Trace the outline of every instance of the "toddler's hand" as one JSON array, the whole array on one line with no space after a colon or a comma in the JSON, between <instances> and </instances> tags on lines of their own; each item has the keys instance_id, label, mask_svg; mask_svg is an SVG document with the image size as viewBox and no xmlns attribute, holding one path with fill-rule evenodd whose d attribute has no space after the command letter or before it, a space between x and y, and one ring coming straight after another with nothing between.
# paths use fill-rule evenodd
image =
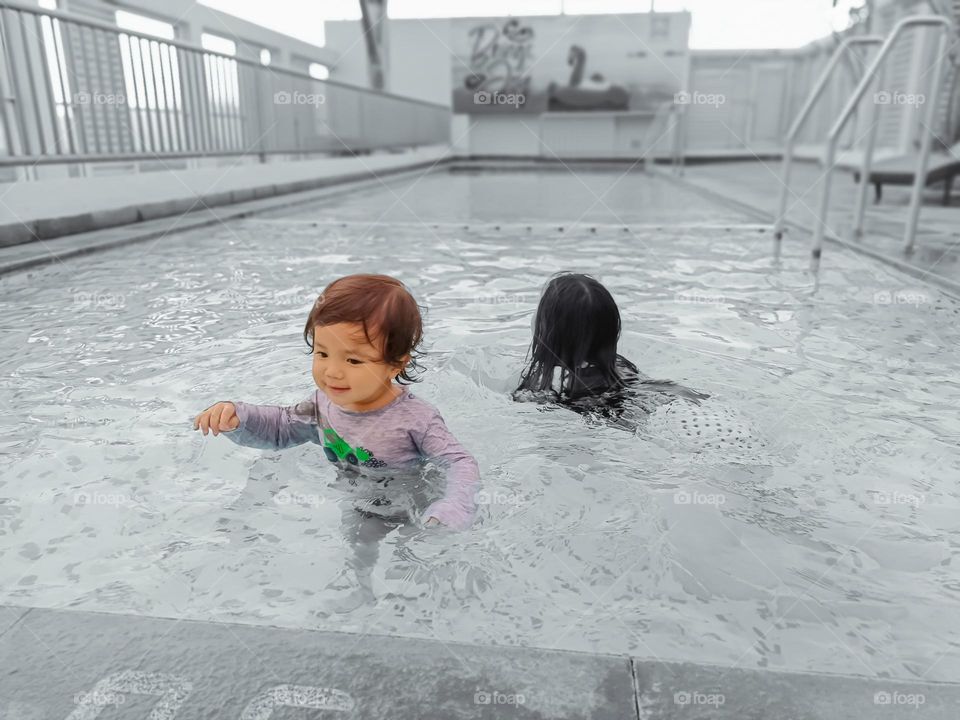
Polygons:
<instances>
[{"instance_id":1,"label":"toddler's hand","mask_svg":"<svg viewBox=\"0 0 960 720\"><path fill-rule=\"evenodd\" d=\"M216 436L221 432L225 432L236 429L240 423L234 404L230 402L220 402L205 410L196 417L194 424L194 430L199 429L206 436L209 430Z\"/></svg>"},{"instance_id":2,"label":"toddler's hand","mask_svg":"<svg viewBox=\"0 0 960 720\"><path fill-rule=\"evenodd\" d=\"M443 527L443 523L442 523L435 517L431 516L425 524L425 527L433 527L438 526Z\"/></svg>"}]
</instances>

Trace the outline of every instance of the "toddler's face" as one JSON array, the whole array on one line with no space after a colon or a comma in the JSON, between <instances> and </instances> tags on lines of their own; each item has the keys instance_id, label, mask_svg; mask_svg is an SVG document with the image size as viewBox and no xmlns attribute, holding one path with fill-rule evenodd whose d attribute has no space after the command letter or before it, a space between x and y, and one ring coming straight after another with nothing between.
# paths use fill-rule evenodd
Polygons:
<instances>
[{"instance_id":1,"label":"toddler's face","mask_svg":"<svg viewBox=\"0 0 960 720\"><path fill-rule=\"evenodd\" d=\"M314 330L314 348L312 372L316 385L337 405L347 410L356 411L374 410L387 404L396 396L393 385L394 378L403 369L403 365L390 365L383 361L380 349L369 342L364 335L362 325L355 323L338 323L333 325L317 326Z\"/></svg>"}]
</instances>

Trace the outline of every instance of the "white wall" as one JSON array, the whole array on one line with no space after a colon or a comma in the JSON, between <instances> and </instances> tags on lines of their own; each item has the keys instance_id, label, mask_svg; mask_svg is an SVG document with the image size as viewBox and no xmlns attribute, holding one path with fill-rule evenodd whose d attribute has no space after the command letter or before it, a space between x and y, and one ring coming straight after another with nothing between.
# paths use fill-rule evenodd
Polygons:
<instances>
[{"instance_id":1,"label":"white wall","mask_svg":"<svg viewBox=\"0 0 960 720\"><path fill-rule=\"evenodd\" d=\"M481 155L552 156L555 151L563 156L636 157L642 150L642 141L650 119L633 115L619 119L603 114L582 113L566 122L558 116L547 123L534 114L517 115L452 115L451 138L457 153ZM453 48L464 45L451 36L453 32L463 33L471 19L391 19L385 34L387 59L386 88L389 92L449 106L453 95L454 61ZM686 76L690 56L686 51L686 37L689 31L689 15L671 13L671 36L651 39L647 14L625 15L628 28L623 29L617 58L628 64L629 85L645 88L644 67L652 74L675 77L679 88ZM360 21L340 21L326 23L327 47L338 54L331 71L331 79L351 84L368 85L366 50ZM579 25L589 28L592 22L610 24L610 16L586 16ZM557 79L563 81L567 72L563 58ZM578 140L592 139L589 146L578 147ZM574 37L564 37L563 53ZM566 27L570 17L558 18ZM549 18L537 18L538 22L549 22ZM551 41L543 51L553 50ZM634 81L631 74L641 72Z\"/></svg>"},{"instance_id":2,"label":"white wall","mask_svg":"<svg viewBox=\"0 0 960 720\"><path fill-rule=\"evenodd\" d=\"M450 23L449 19L404 20L389 20L389 25L384 34L387 62L385 82L387 92L449 106L451 95ZM328 49L337 55L331 70L330 79L352 85L369 86L367 70L367 52L361 22L357 21L333 21L326 23L325 32Z\"/></svg>"},{"instance_id":3,"label":"white wall","mask_svg":"<svg viewBox=\"0 0 960 720\"><path fill-rule=\"evenodd\" d=\"M695 51L689 54L689 91L724 96L725 102L719 108L706 104L687 107L688 148L694 153L767 154L779 152L784 136L834 48L836 40L827 37L799 50ZM388 84L390 91L448 105L453 81L451 20L390 20ZM507 118L472 115L455 117L451 134L459 150L477 154L540 154L528 128L542 129L537 115ZM617 128L598 116L593 126L588 119L568 125L552 125L546 129L551 147L555 144L576 155L576 134L585 138L583 149L603 155L596 146L601 140L612 155L636 155L637 136L642 134L642 121L635 118ZM891 55L885 90L903 93L925 93L933 47L923 53L923 44L934 45L930 32L910 35ZM910 152L918 140L923 107L898 106L881 107L877 149L879 157ZM329 49L345 52L338 61L332 78L366 85L366 57L358 21L327 24ZM827 131L855 86L857 78L847 69L838 74L812 115L800 143L821 147ZM873 31L884 35L904 15L930 12L926 0L889 0L880 3ZM865 104L850 125L844 144L863 137L873 108ZM943 105L936 124L942 135L945 128L946 109ZM670 137L660 143L658 155L669 152ZM946 94L949 75L947 71L942 92ZM872 92L865 100L872 104Z\"/></svg>"}]
</instances>

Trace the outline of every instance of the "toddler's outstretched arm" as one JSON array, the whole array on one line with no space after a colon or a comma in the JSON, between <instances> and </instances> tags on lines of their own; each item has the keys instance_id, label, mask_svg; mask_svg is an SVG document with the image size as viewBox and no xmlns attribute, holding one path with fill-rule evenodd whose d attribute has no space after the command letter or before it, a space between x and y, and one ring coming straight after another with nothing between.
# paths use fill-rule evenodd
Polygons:
<instances>
[{"instance_id":1,"label":"toddler's outstretched arm","mask_svg":"<svg viewBox=\"0 0 960 720\"><path fill-rule=\"evenodd\" d=\"M241 402L219 403L198 416L195 426L202 425L201 419L220 404L233 405L235 415L235 419L239 421L233 430L220 429L224 436L237 444L253 448L279 450L309 442L321 443L317 429L315 394L292 406L257 405Z\"/></svg>"}]
</instances>

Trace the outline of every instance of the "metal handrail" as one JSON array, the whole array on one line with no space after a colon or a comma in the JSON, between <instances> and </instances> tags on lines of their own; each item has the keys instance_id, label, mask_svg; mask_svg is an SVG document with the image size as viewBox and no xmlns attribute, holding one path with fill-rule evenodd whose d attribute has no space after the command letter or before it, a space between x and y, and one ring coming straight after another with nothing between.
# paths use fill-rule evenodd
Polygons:
<instances>
[{"instance_id":1,"label":"metal handrail","mask_svg":"<svg viewBox=\"0 0 960 720\"><path fill-rule=\"evenodd\" d=\"M330 86L335 86L376 96L390 98L441 109L450 110L450 106L347 83L330 79L318 80L307 73L277 65L264 66L258 61L218 52L180 40L162 38L125 29L91 18L59 10L48 9L12 0L0 0L0 7L63 20L77 25L162 43L178 49L197 52L201 52L206 55L216 56L255 68L267 68L272 72L284 74L303 79L309 78Z\"/></svg>"},{"instance_id":2,"label":"metal handrail","mask_svg":"<svg viewBox=\"0 0 960 720\"><path fill-rule=\"evenodd\" d=\"M317 78L306 73L212 51L199 46L126 30L97 20L8 0L0 0L0 68L0 109L6 154L0 155L0 166L28 167L46 163L89 163L111 161L224 156L284 154L361 152L449 142L450 107Z\"/></svg>"},{"instance_id":3,"label":"metal handrail","mask_svg":"<svg viewBox=\"0 0 960 720\"><path fill-rule=\"evenodd\" d=\"M835 50L787 134L782 165L782 186L779 203L779 207L774 226L774 236L777 241L782 240L789 195L789 186L796 140L805 123L816 103L823 94L835 70L844 54L854 45L879 45L884 41L881 36L850 36L841 41Z\"/></svg>"},{"instance_id":4,"label":"metal handrail","mask_svg":"<svg viewBox=\"0 0 960 720\"><path fill-rule=\"evenodd\" d=\"M675 174L683 176L685 170L686 152L688 139L687 134L688 105L682 105L675 109L677 115L677 119L674 126L671 163L671 168Z\"/></svg>"},{"instance_id":5,"label":"metal handrail","mask_svg":"<svg viewBox=\"0 0 960 720\"><path fill-rule=\"evenodd\" d=\"M930 93L932 100L927 105L926 122L918 160L909 213L904 238L905 252L913 249L920 209L920 202L925 184L933 130L931 130L939 103L939 88L949 35L953 26L950 20L942 16L913 16L901 20L889 35L830 131L824 161L826 168L818 217L811 245L812 260L816 263L822 254L822 247L826 232L826 218L829 210L832 172L836 157L839 137L896 42L908 27L922 26L939 27L943 30L937 54L930 86L934 90ZM861 184L866 185L870 179L861 175ZM865 157L865 165L873 159Z\"/></svg>"},{"instance_id":6,"label":"metal handrail","mask_svg":"<svg viewBox=\"0 0 960 720\"><path fill-rule=\"evenodd\" d=\"M644 168L649 171L655 159L652 146L662 138L663 133L655 139L651 141L653 134L663 123L664 118L668 119L677 113L677 104L674 100L660 103L654 112L652 119L644 134L643 145L645 154L644 159ZM670 151L671 167L676 168L677 142L676 137L677 129L675 124L671 136L671 146Z\"/></svg>"}]
</instances>

